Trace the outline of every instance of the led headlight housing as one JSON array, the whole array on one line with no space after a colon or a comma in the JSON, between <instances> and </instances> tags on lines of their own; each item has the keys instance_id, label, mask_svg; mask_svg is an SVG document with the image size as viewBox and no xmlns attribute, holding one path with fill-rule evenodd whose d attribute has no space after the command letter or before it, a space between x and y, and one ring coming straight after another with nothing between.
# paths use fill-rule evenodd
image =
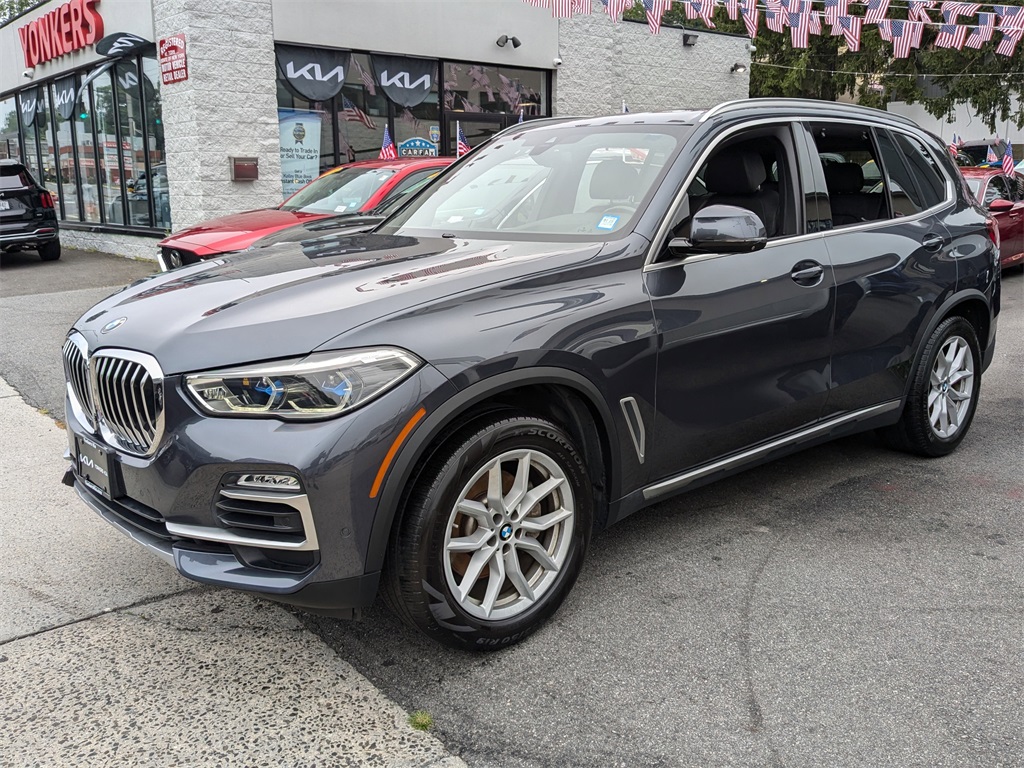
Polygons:
<instances>
[{"instance_id":1,"label":"led headlight housing","mask_svg":"<svg viewBox=\"0 0 1024 768\"><path fill-rule=\"evenodd\" d=\"M335 416L363 405L399 383L421 365L421 361L407 351L385 347L351 351L315 353L304 358L187 375L185 379L186 388L202 409L214 415L233 416L263 416L294 420L308 420Z\"/></svg>"}]
</instances>

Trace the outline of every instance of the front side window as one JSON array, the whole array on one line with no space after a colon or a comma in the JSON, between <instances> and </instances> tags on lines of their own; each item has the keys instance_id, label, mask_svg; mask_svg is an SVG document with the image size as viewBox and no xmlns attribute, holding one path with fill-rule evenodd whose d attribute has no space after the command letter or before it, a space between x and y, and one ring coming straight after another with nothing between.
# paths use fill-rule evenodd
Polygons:
<instances>
[{"instance_id":1,"label":"front side window","mask_svg":"<svg viewBox=\"0 0 1024 768\"><path fill-rule=\"evenodd\" d=\"M410 230L428 233L516 239L550 238L576 240L603 240L615 232L627 230L646 205L689 131L685 126L607 127L554 126L544 129L514 133L474 153L453 172L386 224L382 231L392 233Z\"/></svg>"}]
</instances>

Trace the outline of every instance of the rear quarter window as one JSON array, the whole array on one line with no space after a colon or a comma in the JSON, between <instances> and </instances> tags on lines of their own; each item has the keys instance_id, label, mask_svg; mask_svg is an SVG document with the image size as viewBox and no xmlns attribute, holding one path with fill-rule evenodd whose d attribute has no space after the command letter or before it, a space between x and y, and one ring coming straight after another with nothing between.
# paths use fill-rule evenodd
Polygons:
<instances>
[{"instance_id":1,"label":"rear quarter window","mask_svg":"<svg viewBox=\"0 0 1024 768\"><path fill-rule=\"evenodd\" d=\"M944 174L940 171L936 162L924 145L916 139L907 135L899 133L894 133L896 141L914 177L918 183L923 200L921 202L923 208L930 208L942 202L946 196L946 183Z\"/></svg>"}]
</instances>

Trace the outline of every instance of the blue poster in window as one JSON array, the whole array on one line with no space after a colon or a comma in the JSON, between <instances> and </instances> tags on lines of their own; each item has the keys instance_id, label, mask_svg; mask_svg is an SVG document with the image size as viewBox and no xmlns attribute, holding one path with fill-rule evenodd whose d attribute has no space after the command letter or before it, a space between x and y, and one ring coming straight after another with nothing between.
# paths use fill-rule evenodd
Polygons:
<instances>
[{"instance_id":1,"label":"blue poster in window","mask_svg":"<svg viewBox=\"0 0 1024 768\"><path fill-rule=\"evenodd\" d=\"M398 144L398 156L403 157L432 156L438 156L438 145L423 138L416 137L404 141Z\"/></svg>"}]
</instances>

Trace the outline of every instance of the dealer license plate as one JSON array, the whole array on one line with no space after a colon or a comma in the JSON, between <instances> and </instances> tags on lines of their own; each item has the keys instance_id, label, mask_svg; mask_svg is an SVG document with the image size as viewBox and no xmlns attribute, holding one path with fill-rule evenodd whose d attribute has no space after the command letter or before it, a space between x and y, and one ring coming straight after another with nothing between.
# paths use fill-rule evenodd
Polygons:
<instances>
[{"instance_id":1,"label":"dealer license plate","mask_svg":"<svg viewBox=\"0 0 1024 768\"><path fill-rule=\"evenodd\" d=\"M108 498L112 498L111 464L109 457L109 452L100 446L84 438L76 436L76 447L79 475Z\"/></svg>"}]
</instances>

